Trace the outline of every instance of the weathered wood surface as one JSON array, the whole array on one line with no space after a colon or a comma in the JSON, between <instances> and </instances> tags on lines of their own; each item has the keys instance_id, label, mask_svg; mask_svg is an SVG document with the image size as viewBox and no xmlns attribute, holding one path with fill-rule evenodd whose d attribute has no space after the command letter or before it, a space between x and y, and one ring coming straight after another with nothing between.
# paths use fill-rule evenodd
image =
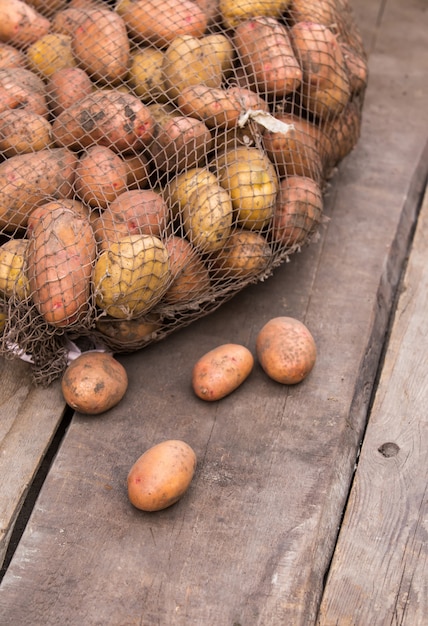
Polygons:
<instances>
[{"instance_id":1,"label":"weathered wood surface","mask_svg":"<svg viewBox=\"0 0 428 626\"><path fill-rule=\"evenodd\" d=\"M1 382L0 403L0 482L1 486L0 509L0 566L2 565L13 528L26 495L63 415L65 405L58 384L53 385L48 389L34 388L31 384L28 364L18 360L11 361L0 359L0 378Z\"/></svg>"},{"instance_id":2,"label":"weathered wood surface","mask_svg":"<svg viewBox=\"0 0 428 626\"><path fill-rule=\"evenodd\" d=\"M321 607L319 626L348 625L363 626L367 624L412 626L428 624L428 500L427 496L428 474L428 360L426 347L428 340L428 275L427 252L428 230L428 196L427 192L414 240L381 376L363 445L356 475Z\"/></svg>"},{"instance_id":3,"label":"weathered wood surface","mask_svg":"<svg viewBox=\"0 0 428 626\"><path fill-rule=\"evenodd\" d=\"M425 78L427 15L423 1L354 1L370 51L371 78L366 100L362 138L356 150L342 165L331 186L325 211L330 218L317 242L282 267L266 282L248 289L218 311L150 348L121 358L128 371L131 385L121 405L98 418L75 416L38 499L31 519L0 588L0 623L5 626L76 624L112 626L144 625L309 626L316 621L326 573L328 569L366 423L368 405L388 319L427 170L427 84ZM308 379L295 388L285 388L268 380L258 366L244 386L217 404L204 403L191 395L190 372L197 357L217 344L232 340L253 348L257 332L267 319L284 313L304 320L313 332L319 348L318 363ZM198 469L187 496L171 508L153 515L133 510L126 497L126 475L134 460L149 446L165 438L183 438L198 454ZM396 44L405 35L406 46Z\"/></svg>"}]
</instances>

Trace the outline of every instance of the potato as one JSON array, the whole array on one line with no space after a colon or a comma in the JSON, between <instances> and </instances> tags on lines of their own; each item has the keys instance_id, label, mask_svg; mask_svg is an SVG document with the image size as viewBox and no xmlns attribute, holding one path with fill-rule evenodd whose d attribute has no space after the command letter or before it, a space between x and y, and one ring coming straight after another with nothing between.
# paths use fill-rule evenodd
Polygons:
<instances>
[{"instance_id":1,"label":"potato","mask_svg":"<svg viewBox=\"0 0 428 626\"><path fill-rule=\"evenodd\" d=\"M96 243L89 221L69 209L59 208L47 212L36 221L29 237L28 252L28 277L34 304L47 323L57 327L66 327L82 321L87 313L90 300L90 282L96 251Z\"/></svg>"},{"instance_id":2,"label":"potato","mask_svg":"<svg viewBox=\"0 0 428 626\"><path fill-rule=\"evenodd\" d=\"M283 98L298 89L302 80L302 70L295 56L286 27L273 17L259 16L242 22L236 27L233 38L233 42L245 73L251 82L255 84L262 93Z\"/></svg>"},{"instance_id":3,"label":"potato","mask_svg":"<svg viewBox=\"0 0 428 626\"><path fill-rule=\"evenodd\" d=\"M209 58L211 56L217 57L220 62L221 69L223 77L227 77L232 74L233 65L235 54L235 50L231 39L223 33L213 32L199 39L200 45L201 45L205 55Z\"/></svg>"},{"instance_id":4,"label":"potato","mask_svg":"<svg viewBox=\"0 0 428 626\"><path fill-rule=\"evenodd\" d=\"M153 47L141 47L131 54L130 65L128 75L128 80L136 95L146 102L157 100L164 103L167 99L165 95L166 90L163 83L163 73L162 69L164 57L163 51Z\"/></svg>"},{"instance_id":5,"label":"potato","mask_svg":"<svg viewBox=\"0 0 428 626\"><path fill-rule=\"evenodd\" d=\"M29 294L29 284L25 269L28 244L28 239L24 238L20 239L11 239L7 241L0 246L0 292L7 298L14 296L20 300L24 300Z\"/></svg>"},{"instance_id":6,"label":"potato","mask_svg":"<svg viewBox=\"0 0 428 626\"><path fill-rule=\"evenodd\" d=\"M272 251L264 236L259 233L242 229L239 229L231 233L223 247L214 258L212 269L212 278L213 282L218 280L236 282L236 280L246 280L258 278L264 275L272 258Z\"/></svg>"},{"instance_id":7,"label":"potato","mask_svg":"<svg viewBox=\"0 0 428 626\"><path fill-rule=\"evenodd\" d=\"M57 198L66 198L72 196L77 156L65 148L53 148L31 153L13 156L0 164L0 227L9 232L13 231L17 228L26 226L29 214L36 206L45 202L48 197Z\"/></svg>"},{"instance_id":8,"label":"potato","mask_svg":"<svg viewBox=\"0 0 428 626\"><path fill-rule=\"evenodd\" d=\"M360 105L355 101L351 100L346 106L342 113L325 125L324 129L326 136L330 141L330 148L328 154L329 164L332 168L345 158L352 150L355 146L359 138L361 129L361 114Z\"/></svg>"},{"instance_id":9,"label":"potato","mask_svg":"<svg viewBox=\"0 0 428 626\"><path fill-rule=\"evenodd\" d=\"M76 61L73 54L71 37L67 35L56 33L48 33L32 44L27 50L27 64L30 69L45 79L49 78L53 73L63 68L72 67L76 66Z\"/></svg>"},{"instance_id":10,"label":"potato","mask_svg":"<svg viewBox=\"0 0 428 626\"><path fill-rule=\"evenodd\" d=\"M237 125L242 109L237 100L231 96L229 91L225 89L211 87L201 84L186 86L177 97L177 104L181 111L185 115L192 116L201 120L211 129L222 128L228 129Z\"/></svg>"},{"instance_id":11,"label":"potato","mask_svg":"<svg viewBox=\"0 0 428 626\"><path fill-rule=\"evenodd\" d=\"M51 124L46 118L30 110L20 109L5 110L0 115L0 151L4 156L8 157L20 154L35 152L49 147L53 145Z\"/></svg>"},{"instance_id":12,"label":"potato","mask_svg":"<svg viewBox=\"0 0 428 626\"><path fill-rule=\"evenodd\" d=\"M258 16L269 16L279 18L290 3L290 0L219 0L219 7L222 17L223 24L227 28L235 28L241 21Z\"/></svg>"},{"instance_id":13,"label":"potato","mask_svg":"<svg viewBox=\"0 0 428 626\"><path fill-rule=\"evenodd\" d=\"M274 216L272 223L271 236L272 240L279 243L283 246L290 247L304 243L311 236L321 220L323 205L322 195L320 186L310 178L298 176L290 176L280 181L278 196L276 202Z\"/></svg>"},{"instance_id":14,"label":"potato","mask_svg":"<svg viewBox=\"0 0 428 626\"><path fill-rule=\"evenodd\" d=\"M199 186L212 185L218 185L218 180L216 175L203 166L198 168L190 168L173 178L164 188L164 197L170 208L174 217L179 213L188 202L191 195Z\"/></svg>"},{"instance_id":15,"label":"potato","mask_svg":"<svg viewBox=\"0 0 428 626\"><path fill-rule=\"evenodd\" d=\"M22 68L26 68L26 56L24 52L7 43L0 42L0 69L17 67Z\"/></svg>"},{"instance_id":16,"label":"potato","mask_svg":"<svg viewBox=\"0 0 428 626\"><path fill-rule=\"evenodd\" d=\"M135 154L123 155L123 161L127 169L127 186L129 190L142 189L149 186L150 166L148 157L141 153Z\"/></svg>"},{"instance_id":17,"label":"potato","mask_svg":"<svg viewBox=\"0 0 428 626\"><path fill-rule=\"evenodd\" d=\"M310 112L316 116L324 119L338 115L343 109L349 100L350 96L350 86L342 51L335 35L327 26L310 22L299 22L290 29L290 35L294 51L303 71L303 79L300 92L303 106Z\"/></svg>"},{"instance_id":18,"label":"potato","mask_svg":"<svg viewBox=\"0 0 428 626\"><path fill-rule=\"evenodd\" d=\"M344 58L346 70L349 80L351 95L358 94L366 89L368 79L368 69L367 60L364 54L362 54L355 50L350 46L344 43L340 43L340 47Z\"/></svg>"},{"instance_id":19,"label":"potato","mask_svg":"<svg viewBox=\"0 0 428 626\"><path fill-rule=\"evenodd\" d=\"M175 174L197 166L202 165L206 162L208 153L212 145L212 136L210 131L203 121L187 116L165 117L161 124L157 125L156 137L149 147L149 151L153 158L155 166L161 171Z\"/></svg>"},{"instance_id":20,"label":"potato","mask_svg":"<svg viewBox=\"0 0 428 626\"><path fill-rule=\"evenodd\" d=\"M77 29L87 18L91 11L94 7L90 5L78 7L72 6L71 4L66 8L57 12L52 18L51 31L57 33L74 37L74 34Z\"/></svg>"},{"instance_id":21,"label":"potato","mask_svg":"<svg viewBox=\"0 0 428 626\"><path fill-rule=\"evenodd\" d=\"M99 8L90 12L85 20L81 22L74 32L72 47L75 56L79 64L93 80L100 80L106 83L115 84L127 75L130 55L130 45L125 24L121 16L111 10Z\"/></svg>"},{"instance_id":22,"label":"potato","mask_svg":"<svg viewBox=\"0 0 428 626\"><path fill-rule=\"evenodd\" d=\"M293 24L299 22L311 22L328 26L330 26L336 23L337 5L336 1L328 0L292 0L290 13L290 17Z\"/></svg>"},{"instance_id":23,"label":"potato","mask_svg":"<svg viewBox=\"0 0 428 626\"><path fill-rule=\"evenodd\" d=\"M208 19L208 26L211 26L217 23L220 19L219 0L194 0L195 3L203 10L206 15Z\"/></svg>"},{"instance_id":24,"label":"potato","mask_svg":"<svg viewBox=\"0 0 428 626\"><path fill-rule=\"evenodd\" d=\"M315 136L315 130L312 124L296 115L278 114L274 116L281 122L292 126L286 131L278 131L264 130L262 142L267 154L272 162L276 165L280 177L297 175L309 177L317 181L321 179L322 167L322 160Z\"/></svg>"},{"instance_id":25,"label":"potato","mask_svg":"<svg viewBox=\"0 0 428 626\"><path fill-rule=\"evenodd\" d=\"M28 238L30 237L33 230L39 220L48 214L59 209L67 209L72 211L79 216L88 220L90 220L90 209L78 200L72 199L60 199L46 202L40 205L30 212L28 217L28 221L26 233Z\"/></svg>"},{"instance_id":26,"label":"potato","mask_svg":"<svg viewBox=\"0 0 428 626\"><path fill-rule=\"evenodd\" d=\"M217 251L222 248L230 233L232 225L233 211L232 201L228 192L217 183L213 185L199 185L190 195L187 203L183 206L181 214L183 227L187 238L200 252L208 254Z\"/></svg>"},{"instance_id":27,"label":"potato","mask_svg":"<svg viewBox=\"0 0 428 626\"><path fill-rule=\"evenodd\" d=\"M0 40L23 49L43 36L49 31L50 25L50 21L28 4L21 0L0 0Z\"/></svg>"},{"instance_id":28,"label":"potato","mask_svg":"<svg viewBox=\"0 0 428 626\"><path fill-rule=\"evenodd\" d=\"M135 461L128 474L127 483L128 497L133 506L144 511L151 512L164 509L176 503L187 491L193 478L197 462L195 452L188 444L180 440L165 440L150 448Z\"/></svg>"},{"instance_id":29,"label":"potato","mask_svg":"<svg viewBox=\"0 0 428 626\"><path fill-rule=\"evenodd\" d=\"M213 166L217 168L217 173L220 184L229 192L240 225L245 228L259 230L268 224L271 219L278 189L278 177L272 164L263 152L257 148L243 146L238 148L229 150L222 156L213 162Z\"/></svg>"},{"instance_id":30,"label":"potato","mask_svg":"<svg viewBox=\"0 0 428 626\"><path fill-rule=\"evenodd\" d=\"M300 321L290 317L283 316L270 319L260 330L256 339L256 352L258 360L262 368L268 376L277 382L288 385L297 384L306 378L312 370L316 360L317 353L315 341L308 328Z\"/></svg>"},{"instance_id":31,"label":"potato","mask_svg":"<svg viewBox=\"0 0 428 626\"><path fill-rule=\"evenodd\" d=\"M96 415L103 413L117 405L125 395L128 385L128 377L125 367L109 353L93 351L88 351L81 354L68 365L61 379L61 388L66 403L73 409L81 413Z\"/></svg>"},{"instance_id":32,"label":"potato","mask_svg":"<svg viewBox=\"0 0 428 626\"><path fill-rule=\"evenodd\" d=\"M100 90L86 96L66 109L53 121L53 134L57 144L73 149L79 150L94 144L104 145L118 152L126 152L139 147L151 141L154 128L154 120L146 106L136 97L128 93L124 93L114 90Z\"/></svg>"},{"instance_id":33,"label":"potato","mask_svg":"<svg viewBox=\"0 0 428 626\"><path fill-rule=\"evenodd\" d=\"M209 294L211 289L210 278L208 270L197 251L186 239L176 236L171 236L166 240L165 244L168 254L172 282L165 294L163 301L169 304L194 304L200 297L205 297Z\"/></svg>"},{"instance_id":34,"label":"potato","mask_svg":"<svg viewBox=\"0 0 428 626\"><path fill-rule=\"evenodd\" d=\"M192 387L195 394L200 398L207 401L213 401L220 400L234 391L247 379L253 369L254 361L252 353L244 346L237 344L228 343L216 347L205 354L197 361L193 368L192 375Z\"/></svg>"},{"instance_id":35,"label":"potato","mask_svg":"<svg viewBox=\"0 0 428 626\"><path fill-rule=\"evenodd\" d=\"M190 0L118 0L116 4L117 13L122 16L131 34L137 41L148 42L159 47L164 47L178 36L185 35L200 37L204 34L207 26L207 17L203 10Z\"/></svg>"},{"instance_id":36,"label":"potato","mask_svg":"<svg viewBox=\"0 0 428 626\"><path fill-rule=\"evenodd\" d=\"M5 68L0 70L0 112L9 109L16 109L29 110L45 117L48 117L48 108L45 84L41 78L31 71L23 68Z\"/></svg>"},{"instance_id":37,"label":"potato","mask_svg":"<svg viewBox=\"0 0 428 626\"><path fill-rule=\"evenodd\" d=\"M93 84L89 77L83 69L76 67L66 67L54 72L47 81L46 91L48 96L49 107L55 117L59 116L63 111L73 104L79 101L84 97L93 91Z\"/></svg>"},{"instance_id":38,"label":"potato","mask_svg":"<svg viewBox=\"0 0 428 626\"><path fill-rule=\"evenodd\" d=\"M121 157L109 148L105 146L96 145L89 148L82 154L76 167L75 189L77 194L82 201L92 207L98 207L105 208L111 202L127 189L127 168Z\"/></svg>"},{"instance_id":39,"label":"potato","mask_svg":"<svg viewBox=\"0 0 428 626\"><path fill-rule=\"evenodd\" d=\"M170 273L166 248L159 239L150 235L140 234L132 234L112 243L109 248L101 253L96 261L93 278L97 306L112 317L122 319L131 319L148 312L162 297L170 284Z\"/></svg>"},{"instance_id":40,"label":"potato","mask_svg":"<svg viewBox=\"0 0 428 626\"><path fill-rule=\"evenodd\" d=\"M96 234L101 249L107 249L114 242L118 242L122 237L135 234L141 234L152 235L156 237L163 237L169 220L168 207L161 195L155 191L147 189L148 190L132 190L126 191L116 198L102 213L97 221Z\"/></svg>"},{"instance_id":41,"label":"potato","mask_svg":"<svg viewBox=\"0 0 428 626\"><path fill-rule=\"evenodd\" d=\"M222 81L222 57L214 52L211 45L204 44L203 40L187 35L182 35L174 39L165 51L162 70L164 84L169 98L176 99L184 89L190 85L197 85L201 84L211 87L220 88Z\"/></svg>"},{"instance_id":42,"label":"potato","mask_svg":"<svg viewBox=\"0 0 428 626\"><path fill-rule=\"evenodd\" d=\"M50 17L58 11L64 10L68 3L68 0L26 0L27 4L31 5L31 6L44 15Z\"/></svg>"},{"instance_id":43,"label":"potato","mask_svg":"<svg viewBox=\"0 0 428 626\"><path fill-rule=\"evenodd\" d=\"M120 349L127 348L131 349L135 345L139 347L145 341L150 342L156 335L157 331L161 329L161 324L158 318L151 316L140 318L133 320L118 320L113 318L101 317L96 323L96 328L103 336L108 338L109 342L113 341Z\"/></svg>"}]
</instances>

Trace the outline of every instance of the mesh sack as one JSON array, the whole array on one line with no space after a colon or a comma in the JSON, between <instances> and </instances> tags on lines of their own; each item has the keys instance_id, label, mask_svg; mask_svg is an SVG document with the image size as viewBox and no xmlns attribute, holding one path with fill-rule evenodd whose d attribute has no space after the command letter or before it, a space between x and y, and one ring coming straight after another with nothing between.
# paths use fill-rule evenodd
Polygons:
<instances>
[{"instance_id":1,"label":"mesh sack","mask_svg":"<svg viewBox=\"0 0 428 626\"><path fill-rule=\"evenodd\" d=\"M367 60L361 39L347 0L119 0L115 3L86 0L0 0L8 17L0 26L0 318L2 327L0 353L5 357L26 356L33 364L33 378L37 384L48 384L62 373L67 363L67 342L81 342L86 347L100 344L115 353L136 350L211 312L249 283L265 280L279 264L311 241L322 219L324 185L340 161L351 151L358 139L367 77Z\"/></svg>"}]
</instances>

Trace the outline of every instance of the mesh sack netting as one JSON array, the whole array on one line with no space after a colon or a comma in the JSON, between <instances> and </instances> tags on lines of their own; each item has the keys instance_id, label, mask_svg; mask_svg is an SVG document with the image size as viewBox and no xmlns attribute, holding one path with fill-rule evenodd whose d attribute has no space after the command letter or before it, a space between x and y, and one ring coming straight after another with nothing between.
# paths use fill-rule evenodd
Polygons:
<instances>
[{"instance_id":1,"label":"mesh sack netting","mask_svg":"<svg viewBox=\"0 0 428 626\"><path fill-rule=\"evenodd\" d=\"M4 17L0 27L0 288L1 356L30 359L35 384L48 384L66 368L70 341L122 353L137 350L212 311L248 284L266 279L276 267L313 239L321 222L326 181L358 140L367 74L366 54L351 10L345 0L121 0L115 3L86 0L0 0Z\"/></svg>"}]
</instances>

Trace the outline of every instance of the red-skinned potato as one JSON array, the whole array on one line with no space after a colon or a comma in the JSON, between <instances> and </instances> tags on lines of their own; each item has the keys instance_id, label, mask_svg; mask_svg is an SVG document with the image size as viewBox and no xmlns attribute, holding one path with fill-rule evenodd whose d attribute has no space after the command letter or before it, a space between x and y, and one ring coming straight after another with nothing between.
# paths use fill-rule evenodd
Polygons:
<instances>
[{"instance_id":1,"label":"red-skinned potato","mask_svg":"<svg viewBox=\"0 0 428 626\"><path fill-rule=\"evenodd\" d=\"M252 354L246 347L239 344L228 343L216 347L205 354L197 361L193 368L192 377L192 386L195 393L199 398L208 401L216 401L230 394L244 382L251 372L254 364L254 359Z\"/></svg>"},{"instance_id":2,"label":"red-skinned potato","mask_svg":"<svg viewBox=\"0 0 428 626\"><path fill-rule=\"evenodd\" d=\"M130 470L127 479L128 496L131 503L138 509L150 512L162 510L172 505L182 497L189 487L196 468L196 456L194 451L186 442L179 440L166 440L148 449L144 454L139 457Z\"/></svg>"},{"instance_id":3,"label":"red-skinned potato","mask_svg":"<svg viewBox=\"0 0 428 626\"><path fill-rule=\"evenodd\" d=\"M50 25L50 21L34 8L22 0L2 0L0 6L0 41L4 41L19 48L24 48L30 45L49 31Z\"/></svg>"},{"instance_id":4,"label":"red-skinned potato","mask_svg":"<svg viewBox=\"0 0 428 626\"><path fill-rule=\"evenodd\" d=\"M69 406L80 413L96 415L105 412L118 404L125 394L128 386L128 379L126 369L109 353L91 351L83 353L70 363L63 375L61 382L61 387L65 401Z\"/></svg>"},{"instance_id":5,"label":"red-skinned potato","mask_svg":"<svg viewBox=\"0 0 428 626\"><path fill-rule=\"evenodd\" d=\"M120 156L107 147L97 145L89 148L86 152L82 154L76 167L75 189L80 199L85 203L92 207L98 207L105 208L109 203L114 201L120 194L126 191L127 185L127 168Z\"/></svg>"},{"instance_id":6,"label":"red-skinned potato","mask_svg":"<svg viewBox=\"0 0 428 626\"><path fill-rule=\"evenodd\" d=\"M70 106L92 92L94 88L93 84L85 71L78 67L65 67L54 72L48 79L46 89L48 96L49 107L55 117L59 115Z\"/></svg>"},{"instance_id":7,"label":"red-skinned potato","mask_svg":"<svg viewBox=\"0 0 428 626\"><path fill-rule=\"evenodd\" d=\"M256 352L258 360L262 368L268 376L277 382L288 385L297 384L308 376L315 364L317 353L314 339L308 328L300 321L291 317L282 316L270 319L260 330L256 339Z\"/></svg>"}]
</instances>

